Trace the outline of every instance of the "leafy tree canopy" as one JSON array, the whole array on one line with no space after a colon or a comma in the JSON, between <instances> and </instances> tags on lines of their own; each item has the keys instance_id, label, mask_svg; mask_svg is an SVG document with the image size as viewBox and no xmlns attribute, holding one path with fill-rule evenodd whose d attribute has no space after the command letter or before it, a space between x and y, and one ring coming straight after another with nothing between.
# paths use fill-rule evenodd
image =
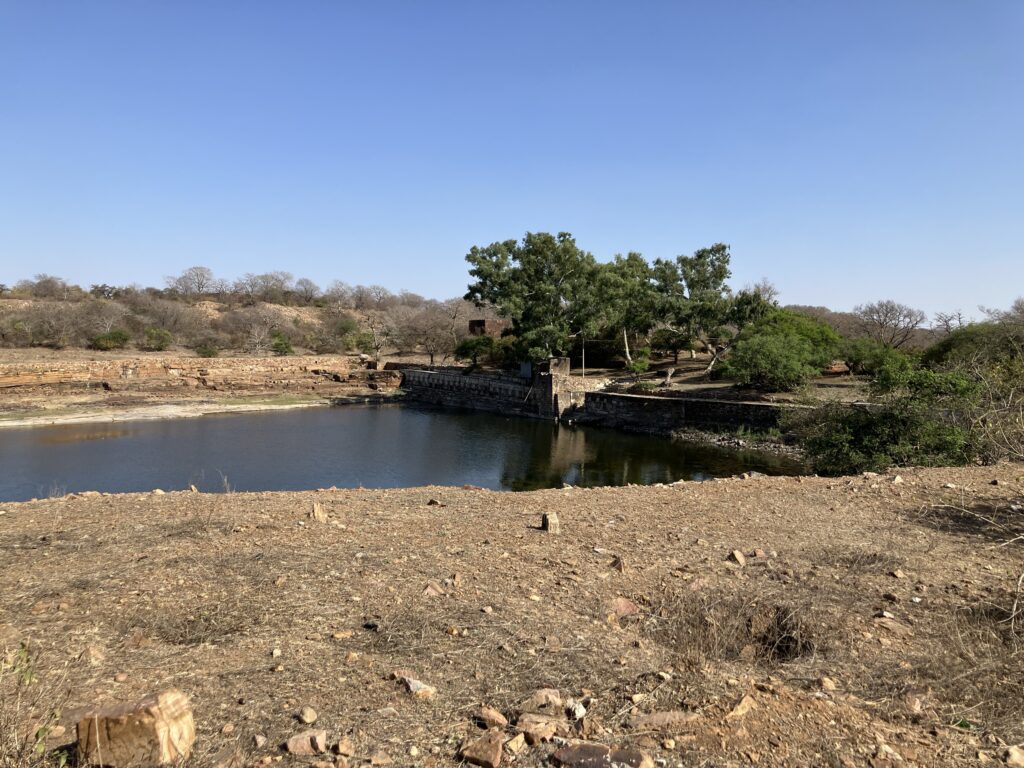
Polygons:
<instances>
[{"instance_id":1,"label":"leafy tree canopy","mask_svg":"<svg viewBox=\"0 0 1024 768\"><path fill-rule=\"evenodd\" d=\"M509 240L484 247L474 246L466 256L473 280L465 296L466 300L494 306L500 315L510 319L519 354L525 359L540 360L554 354L568 353L573 336L595 326L598 307L594 289L598 266L593 256L579 248L571 234L563 232L556 235L545 233L527 233L521 241Z\"/></svg>"}]
</instances>

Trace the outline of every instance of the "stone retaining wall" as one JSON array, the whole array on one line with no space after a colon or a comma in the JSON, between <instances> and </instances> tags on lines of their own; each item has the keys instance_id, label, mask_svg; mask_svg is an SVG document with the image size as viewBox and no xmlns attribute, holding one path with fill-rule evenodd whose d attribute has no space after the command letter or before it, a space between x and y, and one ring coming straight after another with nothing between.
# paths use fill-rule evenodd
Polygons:
<instances>
[{"instance_id":1,"label":"stone retaining wall","mask_svg":"<svg viewBox=\"0 0 1024 768\"><path fill-rule=\"evenodd\" d=\"M535 417L552 417L550 388L545 393L545 387L532 385L529 381L518 382L502 377L420 369L414 370L403 370L402 388L410 399L434 405L468 408L512 415Z\"/></svg>"},{"instance_id":2,"label":"stone retaining wall","mask_svg":"<svg viewBox=\"0 0 1024 768\"><path fill-rule=\"evenodd\" d=\"M670 398L597 392L588 392L581 410L576 411L575 416L579 421L626 429L664 434L684 429L713 429L746 427L758 431L765 431L778 427L783 406L770 403L718 400L695 398Z\"/></svg>"}]
</instances>

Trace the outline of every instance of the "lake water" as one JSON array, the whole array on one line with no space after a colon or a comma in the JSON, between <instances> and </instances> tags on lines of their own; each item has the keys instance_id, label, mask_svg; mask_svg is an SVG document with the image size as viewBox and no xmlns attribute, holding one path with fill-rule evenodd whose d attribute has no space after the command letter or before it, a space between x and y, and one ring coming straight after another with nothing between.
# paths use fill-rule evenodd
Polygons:
<instances>
[{"instance_id":1,"label":"lake water","mask_svg":"<svg viewBox=\"0 0 1024 768\"><path fill-rule=\"evenodd\" d=\"M581 486L644 484L735 475L749 470L772 474L796 474L801 467L794 461L757 452L730 450L596 428L576 427L476 412L430 410L407 406L385 405L303 409L168 420L0 429L0 501L13 501L87 490L121 492L186 489L193 484L204 491L304 490L334 486L375 488L470 484L487 488L518 491L561 486L565 483Z\"/></svg>"}]
</instances>

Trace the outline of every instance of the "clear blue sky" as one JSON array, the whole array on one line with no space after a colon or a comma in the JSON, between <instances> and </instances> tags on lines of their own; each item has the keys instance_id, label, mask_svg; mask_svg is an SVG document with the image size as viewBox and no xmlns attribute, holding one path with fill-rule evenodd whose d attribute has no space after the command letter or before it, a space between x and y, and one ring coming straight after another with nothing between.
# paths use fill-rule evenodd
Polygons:
<instances>
[{"instance_id":1,"label":"clear blue sky","mask_svg":"<svg viewBox=\"0 0 1024 768\"><path fill-rule=\"evenodd\" d=\"M633 2L444 2L0 0L0 283L48 271L82 283L156 283L192 264L208 265L221 277L280 269L321 282L377 283L442 298L465 291L468 247L542 230L568 230L601 260L628 249L667 258L720 240L732 244L736 286L767 276L780 287L784 302L849 306L886 296L934 310L1008 304L1024 291L1024 2L1016 0Z\"/></svg>"}]
</instances>

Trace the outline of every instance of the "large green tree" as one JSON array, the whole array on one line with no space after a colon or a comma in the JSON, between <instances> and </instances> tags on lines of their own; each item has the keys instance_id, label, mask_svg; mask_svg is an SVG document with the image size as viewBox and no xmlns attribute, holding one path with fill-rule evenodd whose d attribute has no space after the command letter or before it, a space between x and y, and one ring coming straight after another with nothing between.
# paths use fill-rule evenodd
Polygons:
<instances>
[{"instance_id":1,"label":"large green tree","mask_svg":"<svg viewBox=\"0 0 1024 768\"><path fill-rule=\"evenodd\" d=\"M491 304L501 316L510 319L518 353L522 359L541 360L553 354L567 354L575 336L594 327L597 310L596 289L597 263L591 254L580 249L571 234L564 232L555 235L544 233L527 233L521 241L509 240L482 247L474 246L466 256L473 282L469 285L465 298L478 304Z\"/></svg>"},{"instance_id":2,"label":"large green tree","mask_svg":"<svg viewBox=\"0 0 1024 768\"><path fill-rule=\"evenodd\" d=\"M629 365L633 363L629 338L647 334L658 321L659 295L654 284L651 266L639 253L631 252L625 256L616 255L613 261L600 267L597 289L601 310L601 317L606 333L622 336L625 359Z\"/></svg>"},{"instance_id":3,"label":"large green tree","mask_svg":"<svg viewBox=\"0 0 1024 768\"><path fill-rule=\"evenodd\" d=\"M675 260L657 259L651 269L659 298L659 309L665 322L694 341L699 340L711 349L723 334L732 310L732 293L726 282L731 275L729 245L719 243L697 250L691 255L678 255Z\"/></svg>"}]
</instances>

